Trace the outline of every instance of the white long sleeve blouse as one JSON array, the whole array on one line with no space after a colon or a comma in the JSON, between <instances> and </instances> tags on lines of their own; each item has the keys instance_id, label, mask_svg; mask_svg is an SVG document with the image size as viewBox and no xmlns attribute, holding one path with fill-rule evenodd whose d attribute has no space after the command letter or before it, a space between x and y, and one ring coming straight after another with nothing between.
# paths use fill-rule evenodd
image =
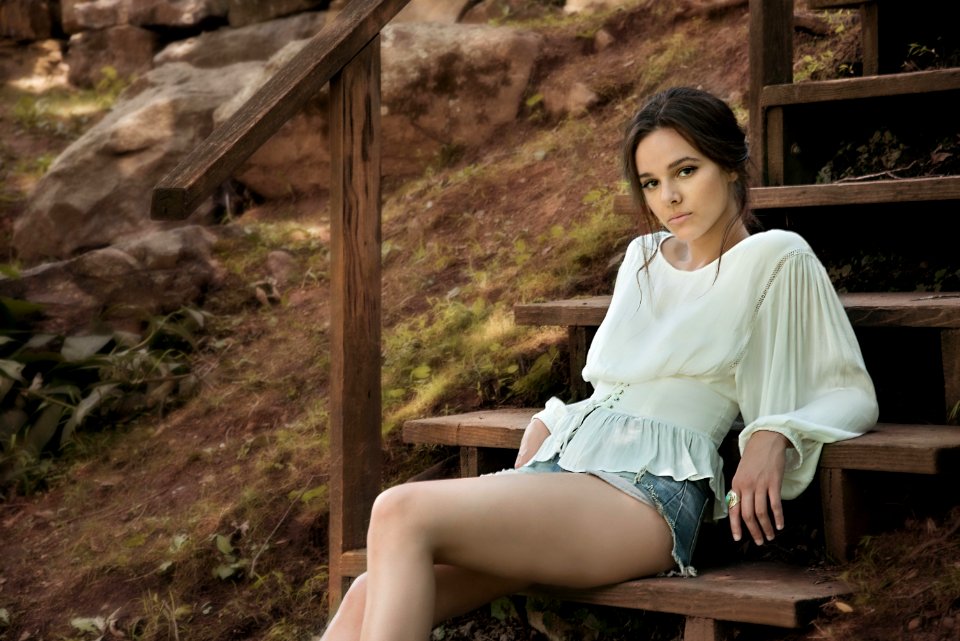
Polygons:
<instances>
[{"instance_id":1,"label":"white long sleeve blouse","mask_svg":"<svg viewBox=\"0 0 960 641\"><path fill-rule=\"evenodd\" d=\"M875 391L845 311L823 267L807 243L794 232L773 230L751 235L724 253L718 266L717 261L694 271L678 270L665 259L659 245L671 234L660 232L640 237L630 243L618 274L610 306L590 348L582 376L595 387L591 398L568 405L553 397L537 415L551 432L531 461L545 461L559 455L560 466L571 471L648 472L684 480L708 479L715 496L713 518L725 516L723 465L717 449L739 412L745 425L738 439L741 452L755 430L771 430L784 435L791 442L781 496L788 499L798 496L813 479L822 444L858 436L876 423L878 412Z\"/></svg>"}]
</instances>

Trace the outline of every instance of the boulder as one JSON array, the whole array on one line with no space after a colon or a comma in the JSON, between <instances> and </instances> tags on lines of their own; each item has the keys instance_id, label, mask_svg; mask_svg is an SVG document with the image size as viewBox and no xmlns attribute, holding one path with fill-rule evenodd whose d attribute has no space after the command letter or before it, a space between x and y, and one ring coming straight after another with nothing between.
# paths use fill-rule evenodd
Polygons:
<instances>
[{"instance_id":1,"label":"boulder","mask_svg":"<svg viewBox=\"0 0 960 641\"><path fill-rule=\"evenodd\" d=\"M48 258L67 258L80 252L108 246L130 235L158 227L149 217L151 190L160 178L168 172L213 129L212 114L215 108L237 92L260 67L257 63L241 63L217 69L198 69L182 63L173 63L150 71L128 89L107 116L72 144L55 160L47 174L39 181L23 213L14 224L13 245L21 259L29 264Z\"/></svg>"},{"instance_id":2,"label":"boulder","mask_svg":"<svg viewBox=\"0 0 960 641\"><path fill-rule=\"evenodd\" d=\"M72 34L80 31L84 28L78 24L76 9L77 5L84 4L90 0L60 0L61 26L62 30L67 34Z\"/></svg>"},{"instance_id":3,"label":"boulder","mask_svg":"<svg viewBox=\"0 0 960 641\"><path fill-rule=\"evenodd\" d=\"M216 68L199 68L180 62L164 64L147 73L123 94L110 113L63 152L38 184L22 215L14 223L13 246L22 260L29 264L46 259L61 259L112 244L129 235L157 227L148 217L152 187L219 124L223 122L307 42L303 40L288 44L267 63L243 62ZM444 153L486 142L502 124L515 120L542 44L540 36L511 28L482 25L411 24L387 25L382 38L383 72L383 172L390 177L417 174ZM330 161L328 148L327 91L322 92L252 156L234 177L258 194L273 198L317 192L329 188Z\"/></svg>"},{"instance_id":4,"label":"boulder","mask_svg":"<svg viewBox=\"0 0 960 641\"><path fill-rule=\"evenodd\" d=\"M554 84L548 80L541 88L545 108L553 117L574 116L581 115L600 102L599 96L585 83L578 81L569 85L565 83L561 84Z\"/></svg>"},{"instance_id":5,"label":"boulder","mask_svg":"<svg viewBox=\"0 0 960 641\"><path fill-rule=\"evenodd\" d=\"M198 36L174 42L157 54L153 62L156 67L171 62L185 62L197 67L214 67L254 60L267 60L289 42L308 38L316 34L330 18L326 12L306 12L297 15L239 28L223 28L206 32Z\"/></svg>"},{"instance_id":6,"label":"boulder","mask_svg":"<svg viewBox=\"0 0 960 641\"><path fill-rule=\"evenodd\" d=\"M69 67L68 78L71 83L80 87L94 87L103 77L102 70L106 67L112 67L121 78L141 74L151 69L153 58L158 47L158 37L153 31L129 25L122 25L104 29L83 31L72 35L69 42L67 61Z\"/></svg>"},{"instance_id":7,"label":"boulder","mask_svg":"<svg viewBox=\"0 0 960 641\"><path fill-rule=\"evenodd\" d=\"M323 0L229 0L228 13L230 27L241 27L271 20L275 18L286 16L300 12L316 9L326 4Z\"/></svg>"},{"instance_id":8,"label":"boulder","mask_svg":"<svg viewBox=\"0 0 960 641\"><path fill-rule=\"evenodd\" d=\"M16 40L27 41L45 40L52 36L54 24L51 3L46 0L3 0L0 4L0 37L9 38Z\"/></svg>"},{"instance_id":9,"label":"boulder","mask_svg":"<svg viewBox=\"0 0 960 641\"><path fill-rule=\"evenodd\" d=\"M411 0L394 18L391 23L428 22L435 22L451 24L458 22L471 4L471 0Z\"/></svg>"},{"instance_id":10,"label":"boulder","mask_svg":"<svg viewBox=\"0 0 960 641\"><path fill-rule=\"evenodd\" d=\"M74 31L103 29L120 25L125 25L129 23L129 0L97 0L78 3L72 8L72 18L74 26Z\"/></svg>"},{"instance_id":11,"label":"boulder","mask_svg":"<svg viewBox=\"0 0 960 641\"><path fill-rule=\"evenodd\" d=\"M226 20L230 0L126 0L129 4L129 17L130 23L139 26L166 27L186 28L197 27L209 19L215 19Z\"/></svg>"},{"instance_id":12,"label":"boulder","mask_svg":"<svg viewBox=\"0 0 960 641\"><path fill-rule=\"evenodd\" d=\"M563 10L567 13L596 12L611 10L626 5L625 0L566 0Z\"/></svg>"},{"instance_id":13,"label":"boulder","mask_svg":"<svg viewBox=\"0 0 960 641\"><path fill-rule=\"evenodd\" d=\"M404 23L387 25L382 34L382 120L383 142L382 172L389 177L418 174L444 151L478 145L487 140L498 127L515 119L543 41L538 35L506 27ZM259 194L272 199L321 191L329 187L330 164L327 113L328 94L325 90L248 159L235 177ZM290 43L269 62L260 75L214 114L217 124L224 122L287 60L298 52L304 42Z\"/></svg>"},{"instance_id":14,"label":"boulder","mask_svg":"<svg viewBox=\"0 0 960 641\"><path fill-rule=\"evenodd\" d=\"M400 24L389 26L383 33L383 92L386 111L383 122L385 141L384 165L388 174L399 175L419 172L444 146L476 146L488 140L498 127L515 120L542 46L540 35L514 28L483 25Z\"/></svg>"},{"instance_id":15,"label":"boulder","mask_svg":"<svg viewBox=\"0 0 960 641\"><path fill-rule=\"evenodd\" d=\"M139 321L144 317L167 313L200 300L206 291L222 280L222 269L211 256L216 237L202 226L187 226L146 235L128 242L92 251L68 260L45 264L26 270L17 278L0 278L0 295L43 304L46 318L39 330L54 333L76 333L104 320L115 327Z\"/></svg>"}]
</instances>

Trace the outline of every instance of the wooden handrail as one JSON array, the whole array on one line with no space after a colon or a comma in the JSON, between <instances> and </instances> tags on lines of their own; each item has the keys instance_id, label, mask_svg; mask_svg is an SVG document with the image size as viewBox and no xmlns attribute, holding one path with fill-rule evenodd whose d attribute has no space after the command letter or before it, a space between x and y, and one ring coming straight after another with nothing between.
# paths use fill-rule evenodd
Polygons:
<instances>
[{"instance_id":1,"label":"wooden handrail","mask_svg":"<svg viewBox=\"0 0 960 641\"><path fill-rule=\"evenodd\" d=\"M410 0L351 0L337 17L312 38L297 55L281 68L232 116L218 127L154 187L150 217L160 220L177 220L185 218L220 185L288 120L298 112L337 73L361 51Z\"/></svg>"}]
</instances>

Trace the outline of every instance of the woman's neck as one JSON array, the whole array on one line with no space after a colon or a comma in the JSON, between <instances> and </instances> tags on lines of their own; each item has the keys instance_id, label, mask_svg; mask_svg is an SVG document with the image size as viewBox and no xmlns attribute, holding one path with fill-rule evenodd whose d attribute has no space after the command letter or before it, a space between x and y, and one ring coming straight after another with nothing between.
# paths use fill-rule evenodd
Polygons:
<instances>
[{"instance_id":1,"label":"woman's neck","mask_svg":"<svg viewBox=\"0 0 960 641\"><path fill-rule=\"evenodd\" d=\"M674 237L670 251L667 257L676 268L689 271L697 270L713 262L725 252L749 236L749 233L744 224L738 220L719 238L700 238L687 242Z\"/></svg>"}]
</instances>

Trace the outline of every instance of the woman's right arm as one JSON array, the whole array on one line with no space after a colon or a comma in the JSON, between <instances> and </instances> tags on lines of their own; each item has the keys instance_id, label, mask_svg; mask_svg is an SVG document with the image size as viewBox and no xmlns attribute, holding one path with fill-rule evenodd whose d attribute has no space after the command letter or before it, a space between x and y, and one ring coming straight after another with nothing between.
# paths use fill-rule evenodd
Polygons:
<instances>
[{"instance_id":1,"label":"woman's right arm","mask_svg":"<svg viewBox=\"0 0 960 641\"><path fill-rule=\"evenodd\" d=\"M537 418L533 418L526 428L520 445L517 458L515 464L516 469L528 462L539 449L541 445L550 433L545 423Z\"/></svg>"}]
</instances>

